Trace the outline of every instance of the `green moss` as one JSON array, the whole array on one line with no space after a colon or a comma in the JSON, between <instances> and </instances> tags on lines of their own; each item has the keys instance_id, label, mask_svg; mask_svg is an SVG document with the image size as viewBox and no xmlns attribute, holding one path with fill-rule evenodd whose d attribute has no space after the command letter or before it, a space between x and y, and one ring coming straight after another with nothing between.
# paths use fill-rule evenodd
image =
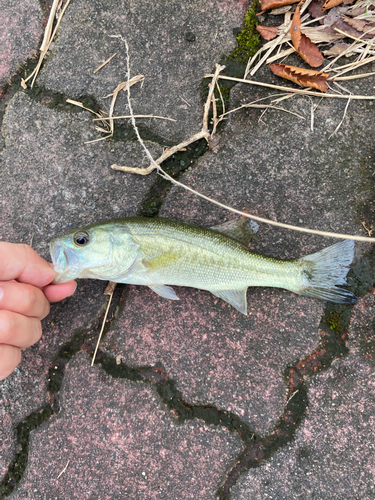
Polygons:
<instances>
[{"instance_id":1,"label":"green moss","mask_svg":"<svg viewBox=\"0 0 375 500\"><path fill-rule=\"evenodd\" d=\"M326 319L327 322L331 330L341 330L343 321L342 322L342 317L340 313L336 311L335 312L331 312Z\"/></svg>"},{"instance_id":2,"label":"green moss","mask_svg":"<svg viewBox=\"0 0 375 500\"><path fill-rule=\"evenodd\" d=\"M242 63L246 63L248 59L255 55L255 53L260 49L260 36L256 29L256 28L259 23L256 15L260 8L259 0L254 0L245 17L245 23L244 27L237 37L237 47L226 59L236 59Z\"/></svg>"}]
</instances>

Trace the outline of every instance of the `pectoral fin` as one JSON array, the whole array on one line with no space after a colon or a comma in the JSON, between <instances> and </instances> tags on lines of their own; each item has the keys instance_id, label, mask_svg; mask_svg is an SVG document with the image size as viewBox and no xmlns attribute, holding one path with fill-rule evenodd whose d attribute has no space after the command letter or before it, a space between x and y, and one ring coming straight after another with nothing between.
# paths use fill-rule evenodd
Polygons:
<instances>
[{"instance_id":1,"label":"pectoral fin","mask_svg":"<svg viewBox=\"0 0 375 500\"><path fill-rule=\"evenodd\" d=\"M215 231L221 233L234 239L248 246L252 238L258 230L259 228L258 224L253 220L248 218L244 219L234 220L209 228Z\"/></svg>"},{"instance_id":2,"label":"pectoral fin","mask_svg":"<svg viewBox=\"0 0 375 500\"><path fill-rule=\"evenodd\" d=\"M168 299L175 300L179 300L179 298L171 287L166 285L162 285L156 284L158 285L148 285L150 289L151 289L156 293L161 296Z\"/></svg>"},{"instance_id":3,"label":"pectoral fin","mask_svg":"<svg viewBox=\"0 0 375 500\"><path fill-rule=\"evenodd\" d=\"M231 305L244 315L247 315L247 299L246 295L247 291L247 286L246 288L237 290L221 291L214 291L210 290L211 293L225 301Z\"/></svg>"}]
</instances>

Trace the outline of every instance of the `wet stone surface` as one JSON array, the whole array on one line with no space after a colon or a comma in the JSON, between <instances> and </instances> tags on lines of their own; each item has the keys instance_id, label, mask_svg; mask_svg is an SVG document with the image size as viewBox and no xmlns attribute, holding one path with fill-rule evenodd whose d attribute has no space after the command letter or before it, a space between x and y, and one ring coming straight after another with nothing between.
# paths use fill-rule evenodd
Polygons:
<instances>
[{"instance_id":1,"label":"wet stone surface","mask_svg":"<svg viewBox=\"0 0 375 500\"><path fill-rule=\"evenodd\" d=\"M129 287L121 316L108 334L103 346L107 352L115 356L121 355L124 362L134 367L161 363L168 376L176 381L177 388L188 403L213 405L221 409L233 412L250 425L251 430L263 434L272 429L286 402L286 388L283 377L285 367L298 361L315 347L319 337L318 333L321 305L309 299L292 297L281 291L253 290L248 293L249 307L249 316L245 317L226 303L206 292L188 288L174 288L181 301L167 301L145 287Z\"/></svg>"}]
</instances>

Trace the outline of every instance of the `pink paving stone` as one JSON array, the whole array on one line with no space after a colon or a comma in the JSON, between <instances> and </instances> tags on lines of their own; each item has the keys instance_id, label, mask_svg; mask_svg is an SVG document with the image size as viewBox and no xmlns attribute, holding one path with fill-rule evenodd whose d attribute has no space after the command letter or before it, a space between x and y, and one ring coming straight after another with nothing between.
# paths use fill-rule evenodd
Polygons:
<instances>
[{"instance_id":1,"label":"pink paving stone","mask_svg":"<svg viewBox=\"0 0 375 500\"><path fill-rule=\"evenodd\" d=\"M71 298L66 299L61 303L52 305L51 313L43 322L43 335L41 340L30 348L23 351L21 364L9 377L0 383L0 480L7 470L8 466L14 455L15 447L15 437L14 430L16 425L27 416L50 402L47 392L48 370L52 361L63 343L67 341L76 330L88 324L95 316L104 304L105 300L103 293L104 284L96 284L87 282L81 286ZM84 302L85 307L81 307Z\"/></svg>"},{"instance_id":2,"label":"pink paving stone","mask_svg":"<svg viewBox=\"0 0 375 500\"><path fill-rule=\"evenodd\" d=\"M37 0L26 0L19 2L12 0L0 0L0 86L8 82L13 74L19 70L19 65L22 65L26 59L36 54L40 42L40 38L43 32L41 7Z\"/></svg>"},{"instance_id":3,"label":"pink paving stone","mask_svg":"<svg viewBox=\"0 0 375 500\"><path fill-rule=\"evenodd\" d=\"M121 355L124 362L133 366L162 364L168 376L176 381L177 387L188 402L198 404L209 404L236 413L260 433L269 431L282 411L286 400L286 386L283 380L283 371L287 365L295 363L314 348L318 340L318 326L320 319L321 305L309 299L289 295L281 291L260 290L254 289L249 292L249 316L245 317L228 305L207 292L186 288L175 288L181 301L169 301L160 297L147 288L131 286L125 298L125 305L120 317L102 345L113 355Z\"/></svg>"},{"instance_id":4,"label":"pink paving stone","mask_svg":"<svg viewBox=\"0 0 375 500\"><path fill-rule=\"evenodd\" d=\"M108 500L128 498L134 500L214 500L215 492L229 463L241 449L241 444L237 437L223 429L206 425L199 421L178 424L162 404L156 392L145 385L109 377L96 367L91 369L87 356L80 352L70 364L63 384L61 412L33 433L27 470L18 490L8 498L15 500L29 496L36 500L45 498L94 499ZM66 471L58 477L66 466Z\"/></svg>"},{"instance_id":5,"label":"pink paving stone","mask_svg":"<svg viewBox=\"0 0 375 500\"><path fill-rule=\"evenodd\" d=\"M235 500L248 500L249 494L253 500L273 499L278 500L328 498L334 500L351 499L372 500L375 495L375 372L372 360L365 357L360 346L361 341L358 337L358 324L362 325L360 329L364 331L364 325L374 320L374 295L368 295L360 300L355 309L351 325L349 348L351 352L346 359L336 360L329 370L313 378L308 384L309 405L306 417L297 433L295 442L279 452L260 468L247 472L233 489L232 495ZM373 335L374 331L371 326L367 331Z\"/></svg>"}]
</instances>

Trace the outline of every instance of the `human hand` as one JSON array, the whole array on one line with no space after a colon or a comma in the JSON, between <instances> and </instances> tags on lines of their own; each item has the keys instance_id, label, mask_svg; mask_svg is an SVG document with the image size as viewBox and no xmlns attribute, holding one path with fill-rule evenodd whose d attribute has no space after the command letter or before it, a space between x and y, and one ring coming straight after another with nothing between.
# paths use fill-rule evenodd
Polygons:
<instances>
[{"instance_id":1,"label":"human hand","mask_svg":"<svg viewBox=\"0 0 375 500\"><path fill-rule=\"evenodd\" d=\"M0 380L5 379L17 366L21 359L21 349L31 346L39 340L42 333L41 320L48 315L50 308L50 302L57 302L69 296L75 291L76 282L72 281L62 284L54 285L50 284L57 274L51 265L41 257L28 245L0 242Z\"/></svg>"}]
</instances>

